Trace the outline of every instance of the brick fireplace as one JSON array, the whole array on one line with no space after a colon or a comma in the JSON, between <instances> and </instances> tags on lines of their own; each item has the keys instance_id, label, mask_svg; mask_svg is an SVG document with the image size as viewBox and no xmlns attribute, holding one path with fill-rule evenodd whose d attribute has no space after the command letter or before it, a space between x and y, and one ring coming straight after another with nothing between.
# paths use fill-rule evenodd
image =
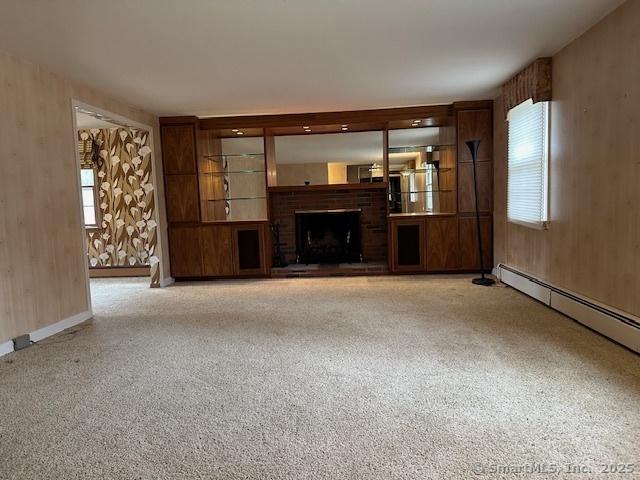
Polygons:
<instances>
[{"instance_id":1,"label":"brick fireplace","mask_svg":"<svg viewBox=\"0 0 640 480\"><path fill-rule=\"evenodd\" d=\"M280 225L280 236L281 250L287 263L296 263L297 258L296 237L296 212L305 211L345 211L358 212L360 223L360 239L362 255L365 262L387 262L387 218L386 189L378 185L355 184L355 185L335 187L329 186L271 187L269 193L271 205L272 221Z\"/></svg>"}]
</instances>

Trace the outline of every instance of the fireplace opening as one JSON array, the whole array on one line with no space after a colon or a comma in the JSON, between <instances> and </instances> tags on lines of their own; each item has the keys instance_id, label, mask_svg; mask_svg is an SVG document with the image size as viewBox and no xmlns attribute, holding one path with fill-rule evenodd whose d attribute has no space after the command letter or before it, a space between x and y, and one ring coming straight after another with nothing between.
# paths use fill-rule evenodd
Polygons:
<instances>
[{"instance_id":1,"label":"fireplace opening","mask_svg":"<svg viewBox=\"0 0 640 480\"><path fill-rule=\"evenodd\" d=\"M298 263L356 263L362 261L360 224L361 209L352 210L330 210L296 211L296 253Z\"/></svg>"}]
</instances>

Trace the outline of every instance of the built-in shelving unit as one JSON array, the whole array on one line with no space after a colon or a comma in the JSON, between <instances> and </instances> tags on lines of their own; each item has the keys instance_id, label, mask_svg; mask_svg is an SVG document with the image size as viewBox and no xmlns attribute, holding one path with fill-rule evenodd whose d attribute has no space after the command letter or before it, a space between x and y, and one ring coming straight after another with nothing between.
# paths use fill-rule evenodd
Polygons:
<instances>
[{"instance_id":1,"label":"built-in shelving unit","mask_svg":"<svg viewBox=\"0 0 640 480\"><path fill-rule=\"evenodd\" d=\"M387 261L391 273L408 273L473 271L479 268L475 212L474 170L464 142L474 139L481 139L477 168L478 200L485 258L491 262L492 238L492 102L481 101L432 106L348 112L208 118L184 117L161 118L161 129L171 266L172 275L177 278L268 276L278 248L283 247L289 263L296 252L296 211L350 209L359 210L363 257L368 261ZM336 144L344 146L338 155L329 154L325 148L316 157L305 148L313 143L300 142L293 137L320 134L346 135L362 131L361 139L376 137L377 155L355 158L341 137ZM288 144L280 137L289 137Z\"/></svg>"}]
</instances>

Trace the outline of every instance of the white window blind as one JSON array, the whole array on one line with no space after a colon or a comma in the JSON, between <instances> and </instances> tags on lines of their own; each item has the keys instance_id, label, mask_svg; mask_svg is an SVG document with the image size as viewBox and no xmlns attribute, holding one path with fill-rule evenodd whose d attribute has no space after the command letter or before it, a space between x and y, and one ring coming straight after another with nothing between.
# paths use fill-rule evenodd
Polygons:
<instances>
[{"instance_id":1,"label":"white window blind","mask_svg":"<svg viewBox=\"0 0 640 480\"><path fill-rule=\"evenodd\" d=\"M545 228L548 214L548 102L540 102L534 103L528 100L508 111L508 200L507 208L509 221L540 229Z\"/></svg>"}]
</instances>

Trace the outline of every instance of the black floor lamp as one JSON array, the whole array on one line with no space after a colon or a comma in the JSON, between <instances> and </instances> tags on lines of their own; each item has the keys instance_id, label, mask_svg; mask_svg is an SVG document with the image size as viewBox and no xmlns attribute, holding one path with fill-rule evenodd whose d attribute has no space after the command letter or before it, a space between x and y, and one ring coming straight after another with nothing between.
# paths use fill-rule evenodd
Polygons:
<instances>
[{"instance_id":1,"label":"black floor lamp","mask_svg":"<svg viewBox=\"0 0 640 480\"><path fill-rule=\"evenodd\" d=\"M480 222L479 206L478 201L477 173L476 168L477 153L479 148L480 140L471 140L466 142L472 157L475 201L476 219L478 243L481 274L481 278L474 278L472 281L473 284L485 286L492 286L495 282L493 279L485 277L482 241Z\"/></svg>"}]
</instances>

